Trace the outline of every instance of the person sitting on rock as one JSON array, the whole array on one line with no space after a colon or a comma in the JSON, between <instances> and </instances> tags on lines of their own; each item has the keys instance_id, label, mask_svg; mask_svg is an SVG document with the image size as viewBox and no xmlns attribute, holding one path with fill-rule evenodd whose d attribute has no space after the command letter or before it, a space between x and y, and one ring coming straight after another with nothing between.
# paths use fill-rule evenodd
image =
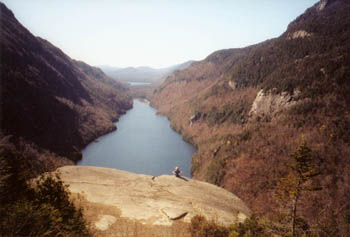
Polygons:
<instances>
[{"instance_id":1,"label":"person sitting on rock","mask_svg":"<svg viewBox=\"0 0 350 237\"><path fill-rule=\"evenodd\" d=\"M180 176L181 172L179 168L180 167L175 167L175 171L174 169L173 174L177 177L182 177Z\"/></svg>"}]
</instances>

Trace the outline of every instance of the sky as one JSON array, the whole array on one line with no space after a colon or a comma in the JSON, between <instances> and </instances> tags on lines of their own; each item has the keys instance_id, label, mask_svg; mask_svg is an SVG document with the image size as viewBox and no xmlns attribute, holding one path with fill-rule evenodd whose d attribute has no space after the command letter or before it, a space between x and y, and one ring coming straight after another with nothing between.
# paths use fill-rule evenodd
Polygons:
<instances>
[{"instance_id":1,"label":"sky","mask_svg":"<svg viewBox=\"0 0 350 237\"><path fill-rule=\"evenodd\" d=\"M281 0L142 0L0 0L10 8L21 23L35 35L47 40L62 50L73 59L81 60L91 65L106 65L118 67L141 66L149 66L155 68L167 67L191 60L201 60L217 50L229 48L239 48L258 43L281 35L286 29L289 23L318 1L314 0L295 0L291 1Z\"/></svg>"}]
</instances>

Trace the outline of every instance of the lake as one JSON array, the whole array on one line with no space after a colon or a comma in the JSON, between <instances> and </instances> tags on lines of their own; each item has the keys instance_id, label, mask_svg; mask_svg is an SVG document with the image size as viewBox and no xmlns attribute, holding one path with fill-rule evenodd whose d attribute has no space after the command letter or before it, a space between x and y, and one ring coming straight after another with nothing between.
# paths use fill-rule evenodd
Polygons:
<instances>
[{"instance_id":1,"label":"lake","mask_svg":"<svg viewBox=\"0 0 350 237\"><path fill-rule=\"evenodd\" d=\"M152 84L149 82L133 82L129 81L128 84L131 86L144 86Z\"/></svg>"},{"instance_id":2,"label":"lake","mask_svg":"<svg viewBox=\"0 0 350 237\"><path fill-rule=\"evenodd\" d=\"M180 135L170 128L170 121L164 116L156 115L156 110L147 104L135 99L133 108L123 115L117 123L117 130L99 138L94 142L90 143L86 148L82 150L83 156L82 160L77 165L95 166L119 169L136 173L157 176L164 174L171 174L175 166L179 166L183 176L191 177L190 171L192 154L195 152L195 147L184 141Z\"/></svg>"}]
</instances>

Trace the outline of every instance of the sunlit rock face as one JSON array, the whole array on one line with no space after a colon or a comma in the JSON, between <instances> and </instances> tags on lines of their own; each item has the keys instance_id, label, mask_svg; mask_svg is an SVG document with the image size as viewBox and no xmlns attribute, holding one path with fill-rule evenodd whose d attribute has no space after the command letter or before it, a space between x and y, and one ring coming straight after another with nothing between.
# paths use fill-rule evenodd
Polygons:
<instances>
[{"instance_id":1,"label":"sunlit rock face","mask_svg":"<svg viewBox=\"0 0 350 237\"><path fill-rule=\"evenodd\" d=\"M80 166L68 166L57 169L64 181L68 186L73 195L79 194L80 198L78 202L83 208L88 221L95 230L105 236L128 228L129 233L139 234L144 232L147 237L160 232L167 236L175 232L180 236L186 236L191 218L196 215L202 215L221 224L226 225L242 221L250 214L250 210L237 196L223 189L211 184L190 179L185 177L181 178L165 175L154 177L147 175L135 174L114 169ZM173 226L183 226L178 228ZM134 226L138 226L135 230Z\"/></svg>"},{"instance_id":2,"label":"sunlit rock face","mask_svg":"<svg viewBox=\"0 0 350 237\"><path fill-rule=\"evenodd\" d=\"M287 35L287 39L289 40L293 39L302 38L310 37L311 35L311 34L303 30L298 30L300 31L296 31L292 33L290 33Z\"/></svg>"},{"instance_id":3,"label":"sunlit rock face","mask_svg":"<svg viewBox=\"0 0 350 237\"><path fill-rule=\"evenodd\" d=\"M249 113L250 116L256 115L257 116L272 116L281 111L284 109L288 108L291 106L296 104L295 98L297 97L300 92L299 91L295 91L293 95L287 92L283 92L278 94L274 94L272 91L265 92L261 89L257 94L256 98L253 103L251 109Z\"/></svg>"},{"instance_id":4,"label":"sunlit rock face","mask_svg":"<svg viewBox=\"0 0 350 237\"><path fill-rule=\"evenodd\" d=\"M322 11L331 4L337 1L340 1L338 0L320 0L320 2L316 4L316 10L321 11Z\"/></svg>"}]
</instances>

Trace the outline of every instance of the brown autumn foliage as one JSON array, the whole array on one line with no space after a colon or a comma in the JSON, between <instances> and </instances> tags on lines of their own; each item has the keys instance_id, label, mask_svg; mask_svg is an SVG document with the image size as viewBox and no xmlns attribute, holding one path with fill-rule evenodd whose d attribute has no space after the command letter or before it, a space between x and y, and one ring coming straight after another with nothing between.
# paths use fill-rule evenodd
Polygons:
<instances>
[{"instance_id":1,"label":"brown autumn foliage","mask_svg":"<svg viewBox=\"0 0 350 237\"><path fill-rule=\"evenodd\" d=\"M154 85L135 85L133 86L129 86L129 95L134 98L145 99L150 98L152 94L155 87Z\"/></svg>"},{"instance_id":2,"label":"brown autumn foliage","mask_svg":"<svg viewBox=\"0 0 350 237\"><path fill-rule=\"evenodd\" d=\"M277 182L287 174L290 164L290 156L305 138L312 151L313 160L320 168L321 174L313 181L323 188L316 192L307 192L301 196L298 217L305 219L311 228L317 228L321 236L345 236L349 225L346 218L350 212L349 194L350 154L350 95L350 62L349 58L350 38L350 3L342 0L326 1L326 6L322 11L318 10L319 2L290 24L286 32L279 37L247 48L218 51L209 56L204 61L193 63L189 68L175 73L156 89L151 100L153 105L163 114L169 117L173 128L181 133L185 139L196 145L198 149L192 159L192 173L195 178L212 182L238 195L259 215L265 215L273 219L286 209L277 199L275 193ZM249 113L257 93L261 88L266 93L281 95L280 92L299 93L294 105L281 110L275 114L260 114L252 117ZM309 35L303 38L289 38L296 31L306 31Z\"/></svg>"}]
</instances>

